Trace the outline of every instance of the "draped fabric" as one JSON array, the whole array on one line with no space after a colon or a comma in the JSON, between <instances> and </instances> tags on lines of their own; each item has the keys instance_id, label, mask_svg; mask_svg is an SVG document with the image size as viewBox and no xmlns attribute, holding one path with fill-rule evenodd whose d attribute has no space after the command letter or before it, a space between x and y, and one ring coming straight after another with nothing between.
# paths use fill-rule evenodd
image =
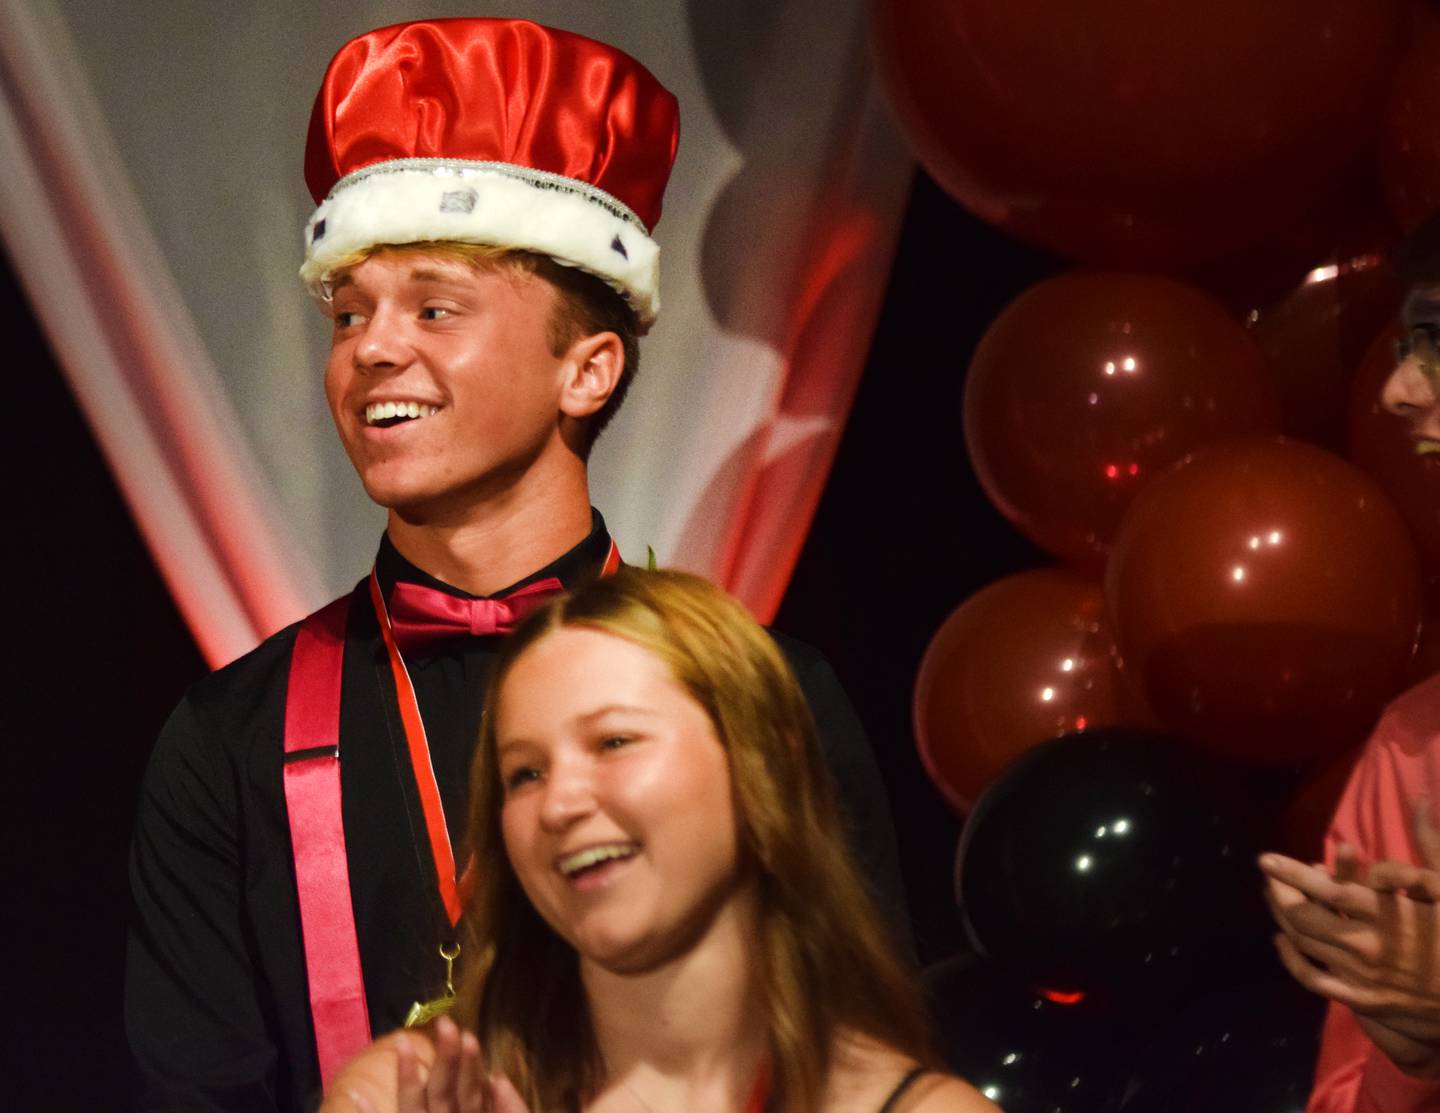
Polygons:
<instances>
[{"instance_id":1,"label":"draped fabric","mask_svg":"<svg viewBox=\"0 0 1440 1113\"><path fill-rule=\"evenodd\" d=\"M620 6L520 0L497 12L484 5L424 6L392 0L340 7L273 0L226 6L164 0L98 6L81 0L32 0L0 9L0 236L152 552L209 661L218 665L347 588L365 571L384 514L367 502L334 437L320 387L327 329L300 288L301 230L312 209L301 162L312 97L329 58L348 37L382 24L433 15L518 15L610 42L640 59L681 102L681 145L659 228L664 312L645 342L636 387L591 457L592 494L631 561L653 546L661 562L703 573L735 592L763 620L776 610L822 489L865 357L912 165L880 100L870 66L863 0L648 0Z\"/></svg>"}]
</instances>

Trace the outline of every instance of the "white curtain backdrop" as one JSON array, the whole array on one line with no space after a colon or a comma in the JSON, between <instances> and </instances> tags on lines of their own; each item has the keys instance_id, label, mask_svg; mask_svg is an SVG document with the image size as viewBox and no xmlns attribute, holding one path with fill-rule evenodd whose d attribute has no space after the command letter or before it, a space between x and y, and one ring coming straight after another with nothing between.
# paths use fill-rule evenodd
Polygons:
<instances>
[{"instance_id":1,"label":"white curtain backdrop","mask_svg":"<svg viewBox=\"0 0 1440 1113\"><path fill-rule=\"evenodd\" d=\"M519 0L507 5L178 0L2 0L0 13L0 227L5 246L161 569L210 662L220 664L349 587L368 567L384 519L357 483L332 431L320 387L327 330L297 281L303 224L312 207L300 173L310 103L328 58L350 36L387 23L436 15L519 15L609 41L640 58L681 101L681 150L656 235L662 249L663 316L643 345L640 379L592 458L593 495L631 561L653 546L662 562L705 573L735 592L763 619L777 608L827 474L866 353L913 165L880 99L869 57L863 0L637 0L631 3Z\"/></svg>"}]
</instances>

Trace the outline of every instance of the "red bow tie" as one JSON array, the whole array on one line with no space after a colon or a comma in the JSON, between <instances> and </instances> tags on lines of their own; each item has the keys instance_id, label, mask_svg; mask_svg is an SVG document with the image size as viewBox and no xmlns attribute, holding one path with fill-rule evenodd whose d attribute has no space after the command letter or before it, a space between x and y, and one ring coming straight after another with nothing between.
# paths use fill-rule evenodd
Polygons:
<instances>
[{"instance_id":1,"label":"red bow tie","mask_svg":"<svg viewBox=\"0 0 1440 1113\"><path fill-rule=\"evenodd\" d=\"M558 578L551 577L522 588L504 597L471 599L458 597L436 589L405 582L396 583L389 599L389 613L396 644L402 653L433 652L438 643L462 637L511 633L524 617L565 589Z\"/></svg>"}]
</instances>

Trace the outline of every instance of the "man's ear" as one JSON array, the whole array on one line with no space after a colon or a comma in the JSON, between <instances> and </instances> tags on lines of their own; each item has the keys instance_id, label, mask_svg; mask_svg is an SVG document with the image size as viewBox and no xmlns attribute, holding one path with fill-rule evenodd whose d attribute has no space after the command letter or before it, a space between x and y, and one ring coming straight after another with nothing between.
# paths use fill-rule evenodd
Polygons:
<instances>
[{"instance_id":1,"label":"man's ear","mask_svg":"<svg viewBox=\"0 0 1440 1113\"><path fill-rule=\"evenodd\" d=\"M619 385L624 369L624 347L618 335L607 331L578 339L564 356L564 379L561 390L560 411L564 415L577 420L591 416L602 408Z\"/></svg>"}]
</instances>

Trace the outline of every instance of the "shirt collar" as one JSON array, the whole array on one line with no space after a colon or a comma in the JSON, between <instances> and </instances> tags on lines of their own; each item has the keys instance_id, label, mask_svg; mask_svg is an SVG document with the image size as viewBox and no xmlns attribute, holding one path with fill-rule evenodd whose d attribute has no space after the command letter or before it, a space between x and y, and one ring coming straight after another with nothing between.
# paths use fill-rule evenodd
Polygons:
<instances>
[{"instance_id":1,"label":"shirt collar","mask_svg":"<svg viewBox=\"0 0 1440 1113\"><path fill-rule=\"evenodd\" d=\"M503 596L539 580L551 577L557 578L570 591L597 577L610 551L611 537L600 513L591 507L591 530L582 541L552 562L499 591L493 596ZM386 533L381 540L375 562L375 570L382 590L387 598L397 582L408 582L436 589L461 598L477 597L438 579L414 565L398 552Z\"/></svg>"}]
</instances>

